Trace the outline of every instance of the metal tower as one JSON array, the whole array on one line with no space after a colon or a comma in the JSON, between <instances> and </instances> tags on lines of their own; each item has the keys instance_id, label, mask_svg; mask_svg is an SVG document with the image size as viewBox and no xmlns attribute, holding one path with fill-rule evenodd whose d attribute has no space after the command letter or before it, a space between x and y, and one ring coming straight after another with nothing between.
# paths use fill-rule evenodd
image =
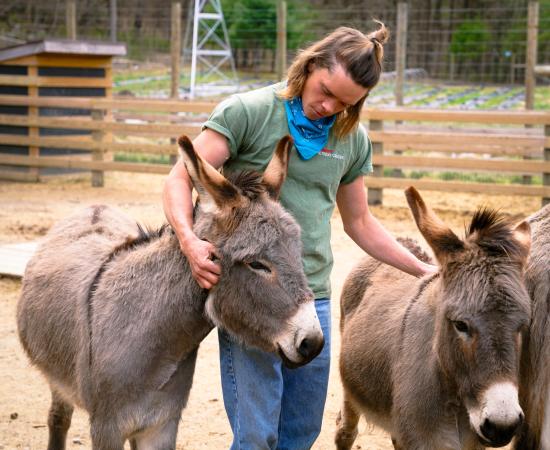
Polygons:
<instances>
[{"instance_id":1,"label":"metal tower","mask_svg":"<svg viewBox=\"0 0 550 450\"><path fill-rule=\"evenodd\" d=\"M190 91L190 98L194 97L197 89L196 80L199 67L204 68L204 71L200 74L206 77L212 74L216 74L222 79L232 85L238 85L238 80L234 60L229 42L228 34L221 6L220 0L195 0L192 30L193 30L191 58ZM233 78L232 80L220 70L221 66L229 60Z\"/></svg>"}]
</instances>

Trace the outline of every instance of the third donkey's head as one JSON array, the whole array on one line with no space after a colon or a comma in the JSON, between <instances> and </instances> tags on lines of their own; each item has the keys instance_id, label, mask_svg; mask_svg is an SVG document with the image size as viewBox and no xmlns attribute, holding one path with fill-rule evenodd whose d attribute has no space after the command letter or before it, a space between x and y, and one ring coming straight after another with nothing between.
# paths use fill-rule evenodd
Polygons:
<instances>
[{"instance_id":1,"label":"third donkey's head","mask_svg":"<svg viewBox=\"0 0 550 450\"><path fill-rule=\"evenodd\" d=\"M212 167L195 152L188 138L181 137L178 142L182 151L182 156L199 198L195 214L195 231L200 238L208 240L217 248L222 272L219 282L211 289L206 304L206 313L213 323L248 345L279 354L287 366L292 367L306 364L321 351L324 341L320 325L315 311L313 295L308 286L301 262L301 242L299 226L277 201L281 187L286 177L292 140L286 136L280 141L268 166L262 176L255 172L243 172L227 178Z\"/></svg>"},{"instance_id":2,"label":"third donkey's head","mask_svg":"<svg viewBox=\"0 0 550 450\"><path fill-rule=\"evenodd\" d=\"M523 273L530 249L530 230L526 221L514 226L493 210L481 209L476 212L463 239L458 238L426 205L416 190L408 188L407 199L419 229L433 250L440 266L439 290L434 307L436 317L434 349L449 384L455 387L460 400L468 412L470 423L482 444L492 447L507 445L523 421L523 413L518 400L518 381L521 343L530 321L530 301L524 285Z\"/></svg>"}]
</instances>

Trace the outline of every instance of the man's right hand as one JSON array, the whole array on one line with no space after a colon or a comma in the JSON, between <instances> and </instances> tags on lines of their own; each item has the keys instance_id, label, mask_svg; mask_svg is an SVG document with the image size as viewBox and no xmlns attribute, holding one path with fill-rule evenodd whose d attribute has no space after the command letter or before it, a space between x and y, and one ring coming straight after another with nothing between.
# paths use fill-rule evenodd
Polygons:
<instances>
[{"instance_id":1,"label":"man's right hand","mask_svg":"<svg viewBox=\"0 0 550 450\"><path fill-rule=\"evenodd\" d=\"M206 289L210 289L219 281L219 277L221 273L221 266L213 260L219 257L216 247L208 241L202 240L195 236L195 237L186 240L185 244L181 244L181 249L189 262L193 277L202 288Z\"/></svg>"}]
</instances>

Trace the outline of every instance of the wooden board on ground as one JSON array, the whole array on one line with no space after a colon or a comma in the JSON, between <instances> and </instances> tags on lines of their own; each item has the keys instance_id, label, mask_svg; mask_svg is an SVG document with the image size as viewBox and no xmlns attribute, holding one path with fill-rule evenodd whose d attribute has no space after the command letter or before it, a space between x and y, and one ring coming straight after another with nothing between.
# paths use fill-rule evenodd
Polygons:
<instances>
[{"instance_id":1,"label":"wooden board on ground","mask_svg":"<svg viewBox=\"0 0 550 450\"><path fill-rule=\"evenodd\" d=\"M37 240L32 242L28 242L16 244L9 244L0 246L0 275L5 275L17 277L22 277L24 273L26 265L34 253L38 244Z\"/></svg>"}]
</instances>

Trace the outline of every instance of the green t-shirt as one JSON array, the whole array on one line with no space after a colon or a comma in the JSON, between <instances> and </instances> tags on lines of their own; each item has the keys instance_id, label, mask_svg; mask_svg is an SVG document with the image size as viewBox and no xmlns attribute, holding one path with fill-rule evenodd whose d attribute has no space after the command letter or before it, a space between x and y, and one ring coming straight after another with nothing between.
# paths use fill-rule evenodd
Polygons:
<instances>
[{"instance_id":1,"label":"green t-shirt","mask_svg":"<svg viewBox=\"0 0 550 450\"><path fill-rule=\"evenodd\" d=\"M287 178L281 190L280 201L301 226L303 246L303 265L310 287L317 298L330 297L330 275L333 259L330 243L330 219L335 206L337 189L341 183L350 183L359 176L372 171L371 154L371 144L364 128L360 126L343 139L336 139L331 131L326 147L318 154L307 161L301 159L294 148L291 153ZM236 171L246 169L263 172L271 158L278 142L282 137L289 134L284 103L276 94L285 84L281 83L245 93L233 95L218 105L204 126L228 137L231 156L224 166L225 171Z\"/></svg>"}]
</instances>

